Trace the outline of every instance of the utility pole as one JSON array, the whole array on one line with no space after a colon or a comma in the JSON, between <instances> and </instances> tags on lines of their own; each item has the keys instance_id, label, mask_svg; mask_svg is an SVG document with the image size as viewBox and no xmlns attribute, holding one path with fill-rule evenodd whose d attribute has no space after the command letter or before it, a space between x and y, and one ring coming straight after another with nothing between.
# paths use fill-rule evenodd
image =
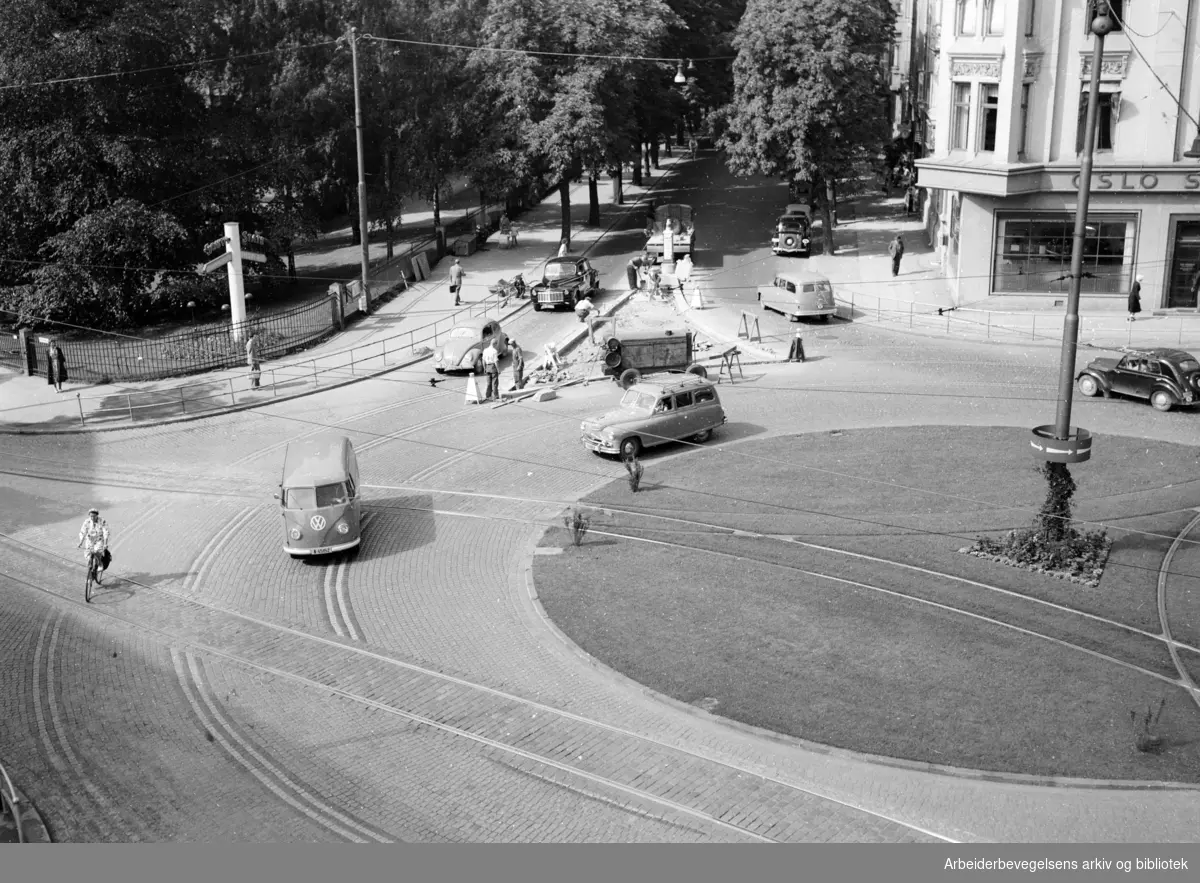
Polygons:
<instances>
[{"instance_id":1,"label":"utility pole","mask_svg":"<svg viewBox=\"0 0 1200 883\"><path fill-rule=\"evenodd\" d=\"M364 161L363 126L360 98L359 75L357 48L357 27L351 27L349 37L352 59L357 157L358 185L357 189L361 246L361 273L362 295L369 298L368 280L369 276L369 236Z\"/></svg>"}]
</instances>

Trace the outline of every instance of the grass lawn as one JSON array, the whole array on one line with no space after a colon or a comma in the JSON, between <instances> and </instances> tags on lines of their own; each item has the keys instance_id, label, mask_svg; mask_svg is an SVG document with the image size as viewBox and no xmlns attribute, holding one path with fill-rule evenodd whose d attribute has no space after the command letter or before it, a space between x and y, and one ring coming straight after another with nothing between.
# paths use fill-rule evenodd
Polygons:
<instances>
[{"instance_id":1,"label":"grass lawn","mask_svg":"<svg viewBox=\"0 0 1200 883\"><path fill-rule=\"evenodd\" d=\"M868 753L991 771L1116 779L1200 781L1200 712L1181 689L1114 662L958 613L800 572L820 572L971 610L1174 678L1174 668L1159 641L948 579L769 539L733 537L665 520L619 514L595 516L594 530L614 529L680 545L667 546L591 534L575 549L563 529L548 530L543 545L568 547L562 555L534 558L534 574L541 603L558 626L592 656L655 690L736 720L809 740ZM668 460L647 456L644 491L633 496L623 480L602 488L585 501L768 533L955 574L1157 632L1156 569L1170 540L1115 529L1119 526L1172 535L1195 513L1178 511L1200 501L1195 448L1134 439L1098 437L1094 461L1075 466L1077 516L1108 523L1116 541L1099 588L1092 588L958 554L977 533L1025 525L1040 503L1046 486L1028 454L1027 431L1018 429L917 427L763 439L737 445L739 455L704 449ZM1136 752L1129 711L1167 698L1159 730L1165 745L1157 755Z\"/></svg>"}]
</instances>

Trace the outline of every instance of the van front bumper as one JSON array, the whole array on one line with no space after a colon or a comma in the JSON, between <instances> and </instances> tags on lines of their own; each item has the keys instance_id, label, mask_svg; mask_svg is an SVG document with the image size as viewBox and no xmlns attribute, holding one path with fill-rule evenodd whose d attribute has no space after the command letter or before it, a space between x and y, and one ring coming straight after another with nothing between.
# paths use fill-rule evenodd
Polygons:
<instances>
[{"instance_id":1,"label":"van front bumper","mask_svg":"<svg viewBox=\"0 0 1200 883\"><path fill-rule=\"evenodd\" d=\"M329 554L336 552L343 551L358 546L361 542L361 537L358 537L349 542L330 546L324 546L304 548L285 545L283 550L292 556L311 556Z\"/></svg>"}]
</instances>

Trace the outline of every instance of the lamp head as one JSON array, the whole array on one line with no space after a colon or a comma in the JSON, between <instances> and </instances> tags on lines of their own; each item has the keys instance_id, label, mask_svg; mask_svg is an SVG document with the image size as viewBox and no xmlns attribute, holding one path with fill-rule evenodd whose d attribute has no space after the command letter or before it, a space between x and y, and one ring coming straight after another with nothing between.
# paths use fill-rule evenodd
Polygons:
<instances>
[{"instance_id":1,"label":"lamp head","mask_svg":"<svg viewBox=\"0 0 1200 883\"><path fill-rule=\"evenodd\" d=\"M682 59L678 64L677 71L674 77L674 84L685 84L687 80L684 72Z\"/></svg>"},{"instance_id":2,"label":"lamp head","mask_svg":"<svg viewBox=\"0 0 1200 883\"><path fill-rule=\"evenodd\" d=\"M1090 27L1092 33L1097 36L1106 36L1114 30L1115 24L1109 13L1110 12L1109 5L1105 0L1096 0L1095 5L1095 16L1092 21Z\"/></svg>"},{"instance_id":3,"label":"lamp head","mask_svg":"<svg viewBox=\"0 0 1200 883\"><path fill-rule=\"evenodd\" d=\"M1193 159L1200 159L1200 135L1196 136L1190 149L1184 152L1183 156Z\"/></svg>"}]
</instances>

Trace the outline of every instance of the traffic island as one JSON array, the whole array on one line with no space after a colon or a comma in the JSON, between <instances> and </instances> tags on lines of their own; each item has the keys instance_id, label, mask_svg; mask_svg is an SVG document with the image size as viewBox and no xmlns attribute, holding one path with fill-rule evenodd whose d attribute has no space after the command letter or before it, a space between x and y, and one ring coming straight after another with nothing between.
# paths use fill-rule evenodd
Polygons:
<instances>
[{"instance_id":1,"label":"traffic island","mask_svg":"<svg viewBox=\"0 0 1200 883\"><path fill-rule=\"evenodd\" d=\"M1113 540L1104 572L1094 587L961 554L964 541L1020 529L1035 515L1046 487L1024 450L1024 429L908 426L777 437L694 448L668 444L643 456L645 476L635 498L623 474L575 504L591 519L586 539L575 547L566 528L549 527L531 564L538 601L561 632L601 664L677 702L749 727L897 763L958 771L965 775L1009 775L1130 782L1200 783L1200 715L1179 668L1200 676L1200 595L1167 578L1168 610L1178 664L1162 635L1159 577L1173 543L1191 524L1200 501L1194 486L1163 478L1193 472L1197 448L1136 438L1104 437L1104 463L1093 462L1074 516L1089 527L1105 523ZM1166 702L1155 723L1156 753L1138 750L1144 710Z\"/></svg>"}]
</instances>

